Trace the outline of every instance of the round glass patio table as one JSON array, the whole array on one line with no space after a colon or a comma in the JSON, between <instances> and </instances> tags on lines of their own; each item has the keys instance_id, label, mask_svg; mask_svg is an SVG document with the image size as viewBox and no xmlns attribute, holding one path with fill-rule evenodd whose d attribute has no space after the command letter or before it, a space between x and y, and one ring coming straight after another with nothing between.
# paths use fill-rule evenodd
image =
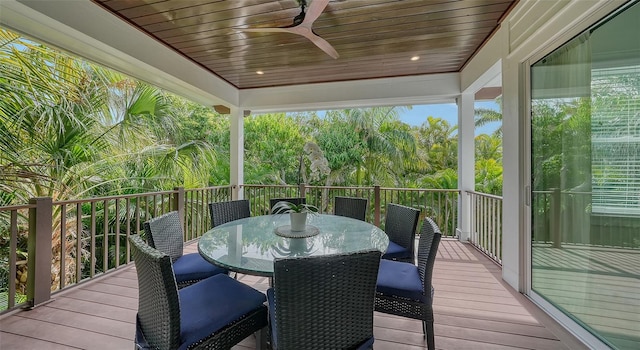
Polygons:
<instances>
[{"instance_id":1,"label":"round glass patio table","mask_svg":"<svg viewBox=\"0 0 640 350\"><path fill-rule=\"evenodd\" d=\"M218 266L237 272L254 275L273 277L273 261L277 258L308 256L317 256L342 253L347 253L370 249L376 249L382 252L386 250L389 241L384 231L374 225L355 219L339 216L325 214L317 215L308 215L307 224L318 229L319 234L306 238L287 238L276 234L276 229L290 225L289 214L277 214L245 218L226 223L207 231L200 239L198 243L199 253L208 261Z\"/></svg>"}]
</instances>

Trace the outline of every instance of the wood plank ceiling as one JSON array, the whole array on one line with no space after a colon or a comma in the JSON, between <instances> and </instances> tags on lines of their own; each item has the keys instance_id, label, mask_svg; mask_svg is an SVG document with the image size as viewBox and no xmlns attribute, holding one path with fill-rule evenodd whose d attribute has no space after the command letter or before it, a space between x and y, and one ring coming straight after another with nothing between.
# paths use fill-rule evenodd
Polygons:
<instances>
[{"instance_id":1,"label":"wood plank ceiling","mask_svg":"<svg viewBox=\"0 0 640 350\"><path fill-rule=\"evenodd\" d=\"M240 32L240 28L283 27L292 24L294 17L300 13L300 7L297 0L93 0L96 3L240 89L439 73L458 72L498 27L501 20L517 0L332 0L313 24L313 31L332 45L339 54L338 59L333 59L304 37L288 33L258 33Z\"/></svg>"}]
</instances>

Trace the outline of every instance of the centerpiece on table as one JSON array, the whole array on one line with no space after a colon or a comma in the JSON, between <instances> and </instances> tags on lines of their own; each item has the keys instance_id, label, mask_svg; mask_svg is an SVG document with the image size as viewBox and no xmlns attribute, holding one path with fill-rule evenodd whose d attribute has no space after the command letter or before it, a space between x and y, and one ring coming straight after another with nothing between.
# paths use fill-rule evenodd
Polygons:
<instances>
[{"instance_id":1,"label":"centerpiece on table","mask_svg":"<svg viewBox=\"0 0 640 350\"><path fill-rule=\"evenodd\" d=\"M318 208L309 204L297 204L285 201L280 201L273 206L272 211L273 214L289 214L290 218L290 226L288 227L276 229L276 233L285 236L287 236L286 230L291 231L289 237L307 237L318 233L316 228L311 225L309 231L306 223L308 214L311 215L317 215L318 211ZM306 231L309 234L305 234Z\"/></svg>"}]
</instances>

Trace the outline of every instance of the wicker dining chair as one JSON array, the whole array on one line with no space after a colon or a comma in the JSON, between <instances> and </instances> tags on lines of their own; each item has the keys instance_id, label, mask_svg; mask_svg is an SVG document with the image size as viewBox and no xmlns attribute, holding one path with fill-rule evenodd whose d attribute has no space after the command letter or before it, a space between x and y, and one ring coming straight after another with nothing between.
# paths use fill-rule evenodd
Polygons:
<instances>
[{"instance_id":1,"label":"wicker dining chair","mask_svg":"<svg viewBox=\"0 0 640 350\"><path fill-rule=\"evenodd\" d=\"M357 219L362 221L366 221L366 216L368 205L368 199L364 198L354 197L350 197L336 196L334 199L334 214L337 215Z\"/></svg>"},{"instance_id":2,"label":"wicker dining chair","mask_svg":"<svg viewBox=\"0 0 640 350\"><path fill-rule=\"evenodd\" d=\"M269 212L271 213L273 207L279 202L284 201L292 203L298 205L302 204L306 204L306 198L302 197L294 197L290 198L271 198L270 201Z\"/></svg>"},{"instance_id":3,"label":"wicker dining chair","mask_svg":"<svg viewBox=\"0 0 640 350\"><path fill-rule=\"evenodd\" d=\"M277 259L274 263L273 287L267 291L269 307L271 345L274 350L353 349L370 349L373 344L373 313L376 278L380 263L381 254L377 249L347 254Z\"/></svg>"},{"instance_id":4,"label":"wicker dining chair","mask_svg":"<svg viewBox=\"0 0 640 350\"><path fill-rule=\"evenodd\" d=\"M266 342L266 335L263 331L267 324L268 312L264 303L266 299L264 294L223 274L213 276L179 290L177 288L170 257L166 254L149 246L137 234L129 237L130 246L137 273L139 295L136 322L135 349L228 349L258 331L256 348L264 346Z\"/></svg>"},{"instance_id":5,"label":"wicker dining chair","mask_svg":"<svg viewBox=\"0 0 640 350\"><path fill-rule=\"evenodd\" d=\"M227 270L216 266L207 261L198 253L183 254L184 239L183 228L177 211L173 211L152 219L144 223L145 239L150 246L161 251L170 256L172 262L176 280L179 288L184 287L199 281L205 278L219 274L228 274Z\"/></svg>"},{"instance_id":6,"label":"wicker dining chair","mask_svg":"<svg viewBox=\"0 0 640 350\"><path fill-rule=\"evenodd\" d=\"M218 202L209 203L209 209L212 228L226 223L232 221L249 217L251 216L250 209L250 202L246 199L238 200Z\"/></svg>"},{"instance_id":7,"label":"wicker dining chair","mask_svg":"<svg viewBox=\"0 0 640 350\"><path fill-rule=\"evenodd\" d=\"M389 244L387 249L382 258L413 263L415 262L415 235L420 213L420 210L405 206L389 203L387 206L384 229L389 238Z\"/></svg>"},{"instance_id":8,"label":"wicker dining chair","mask_svg":"<svg viewBox=\"0 0 640 350\"><path fill-rule=\"evenodd\" d=\"M377 283L377 289L375 303L375 310L384 313L422 320L423 326L423 333L426 337L429 350L435 349L434 332L433 301L434 289L432 285L432 274L437 252L441 238L441 231L431 218L425 218L421 229L418 250L418 261L417 266L409 263L389 260L381 260Z\"/></svg>"}]
</instances>

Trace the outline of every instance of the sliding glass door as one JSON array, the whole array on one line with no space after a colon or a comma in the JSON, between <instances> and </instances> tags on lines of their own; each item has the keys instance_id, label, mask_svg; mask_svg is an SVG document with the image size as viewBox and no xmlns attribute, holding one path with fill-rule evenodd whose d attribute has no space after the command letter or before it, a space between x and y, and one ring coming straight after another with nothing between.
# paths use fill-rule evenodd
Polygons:
<instances>
[{"instance_id":1,"label":"sliding glass door","mask_svg":"<svg viewBox=\"0 0 640 350\"><path fill-rule=\"evenodd\" d=\"M531 185L532 189L531 224L532 235L531 254L531 289L614 349L640 349L640 34L640 3L635 2L561 46L531 66Z\"/></svg>"}]
</instances>

